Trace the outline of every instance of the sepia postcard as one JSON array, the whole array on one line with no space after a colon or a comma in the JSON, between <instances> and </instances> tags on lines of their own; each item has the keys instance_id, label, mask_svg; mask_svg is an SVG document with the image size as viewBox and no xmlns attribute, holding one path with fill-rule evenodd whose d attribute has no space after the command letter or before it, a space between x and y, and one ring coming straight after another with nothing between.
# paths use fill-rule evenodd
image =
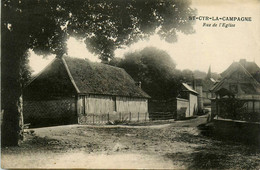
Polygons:
<instances>
[{"instance_id":1,"label":"sepia postcard","mask_svg":"<svg viewBox=\"0 0 260 170\"><path fill-rule=\"evenodd\" d=\"M2 0L1 5L1 169L8 169L260 169L260 0L217 0L211 1L201 0L43 0Z\"/></svg>"}]
</instances>

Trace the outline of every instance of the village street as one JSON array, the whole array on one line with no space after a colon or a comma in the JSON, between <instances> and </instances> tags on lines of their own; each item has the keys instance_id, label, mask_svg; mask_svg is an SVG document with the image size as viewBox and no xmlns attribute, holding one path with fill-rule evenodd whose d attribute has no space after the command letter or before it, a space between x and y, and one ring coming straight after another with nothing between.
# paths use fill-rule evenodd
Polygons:
<instances>
[{"instance_id":1,"label":"village street","mask_svg":"<svg viewBox=\"0 0 260 170\"><path fill-rule=\"evenodd\" d=\"M3 148L1 157L2 161L2 168L83 168L172 168L185 169L189 168L194 169L208 168L241 169L260 169L260 152L257 146L251 147L238 143L216 140L211 137L203 136L198 126L206 122L207 116L201 116L197 118L180 121L160 122L150 123L145 125L141 124L137 125L111 125L101 126L79 125L58 126L45 128L29 129L20 147Z\"/></svg>"}]
</instances>

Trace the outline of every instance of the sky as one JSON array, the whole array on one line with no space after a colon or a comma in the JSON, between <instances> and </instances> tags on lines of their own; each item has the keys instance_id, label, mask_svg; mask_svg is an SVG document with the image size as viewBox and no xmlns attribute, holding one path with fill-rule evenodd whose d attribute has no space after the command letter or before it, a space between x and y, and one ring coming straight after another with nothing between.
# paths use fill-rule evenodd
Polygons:
<instances>
[{"instance_id":1,"label":"sky","mask_svg":"<svg viewBox=\"0 0 260 170\"><path fill-rule=\"evenodd\" d=\"M171 44L161 40L158 35L151 36L149 40L141 41L123 49L119 49L115 51L115 57L123 57L125 53L143 49L148 46L153 46L163 50L167 51L172 58L177 64L177 68L182 70L185 69L207 71L210 65L212 72L222 73L232 62L242 59L245 59L249 61L255 61L260 67L260 1L254 0L240 0L236 1L232 0L217 0L213 1L201 0L193 0L192 8L196 8L198 12L197 16L221 17L225 16L230 17L252 17L252 22L212 21L203 21L197 20L194 26L195 32L194 34L186 35L178 32L178 42ZM100 62L97 56L93 55L87 50L85 45L82 40L79 41L72 37L67 41L68 55L80 58L87 58L94 62ZM30 64L32 68L36 73L43 69L55 56L50 56L46 59L42 59L42 57L38 56L31 52L30 60ZM235 24L235 27L231 27L227 28L218 26L222 23L231 24ZM203 26L204 23L209 24L217 23L218 27L207 27Z\"/></svg>"}]
</instances>

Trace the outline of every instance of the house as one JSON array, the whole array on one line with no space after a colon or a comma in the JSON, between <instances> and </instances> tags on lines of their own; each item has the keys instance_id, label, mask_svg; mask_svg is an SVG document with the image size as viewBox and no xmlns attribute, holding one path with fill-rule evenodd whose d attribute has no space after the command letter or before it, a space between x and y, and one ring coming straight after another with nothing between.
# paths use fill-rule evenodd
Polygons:
<instances>
[{"instance_id":1,"label":"house","mask_svg":"<svg viewBox=\"0 0 260 170\"><path fill-rule=\"evenodd\" d=\"M238 62L233 62L222 74L222 79L211 88L211 91L215 93L216 97L213 99L211 104L212 108L212 114L225 119L241 120L248 121L260 121L260 83L255 79L259 79L259 74L260 68L253 62L248 62L245 60L241 60Z\"/></svg>"},{"instance_id":2,"label":"house","mask_svg":"<svg viewBox=\"0 0 260 170\"><path fill-rule=\"evenodd\" d=\"M93 63L84 59L73 58L66 56L60 58L56 58L41 72L29 83L23 91L24 105L24 119L25 123L31 123L32 126L41 126L80 123L87 124L92 123L105 123L109 121L122 120L142 121L148 119L148 101L149 95L145 93L123 69L100 63Z\"/></svg>"},{"instance_id":3,"label":"house","mask_svg":"<svg viewBox=\"0 0 260 170\"><path fill-rule=\"evenodd\" d=\"M184 83L182 83L181 91L178 97L166 100L150 100L149 103L149 113L150 119L154 120L163 119L161 120L172 119L182 119L186 118L191 117L197 114L198 108L198 92L197 92L191 88L188 84Z\"/></svg>"}]
</instances>

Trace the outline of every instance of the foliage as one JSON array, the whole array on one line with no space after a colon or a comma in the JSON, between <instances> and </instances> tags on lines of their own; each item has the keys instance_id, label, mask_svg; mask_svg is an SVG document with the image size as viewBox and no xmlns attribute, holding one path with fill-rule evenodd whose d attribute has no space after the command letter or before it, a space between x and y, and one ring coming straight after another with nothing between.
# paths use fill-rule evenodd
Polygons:
<instances>
[{"instance_id":1,"label":"foliage","mask_svg":"<svg viewBox=\"0 0 260 170\"><path fill-rule=\"evenodd\" d=\"M205 79L207 75L207 73L199 70L195 70L194 73L194 77L198 79Z\"/></svg>"},{"instance_id":2,"label":"foliage","mask_svg":"<svg viewBox=\"0 0 260 170\"><path fill-rule=\"evenodd\" d=\"M123 68L124 68L127 73L131 75L133 79L137 82L141 81L141 85L143 90L149 94L153 99L166 99L176 97L178 93L178 89L180 89L181 81L183 79L181 75L181 71L177 70L175 62L172 59L167 52L157 49L153 47L145 47L142 51L138 51L131 53L126 54L124 59L119 59L111 60L109 64Z\"/></svg>"},{"instance_id":3,"label":"foliage","mask_svg":"<svg viewBox=\"0 0 260 170\"><path fill-rule=\"evenodd\" d=\"M197 79L205 79L207 77L207 73L199 70L196 70L192 73L194 73L194 77ZM213 79L217 80L221 78L220 74L213 72L211 74L211 78L213 78Z\"/></svg>"},{"instance_id":4,"label":"foliage","mask_svg":"<svg viewBox=\"0 0 260 170\"><path fill-rule=\"evenodd\" d=\"M84 37L88 48L93 52L100 55L103 60L113 57L113 52L115 48L119 47L123 44L128 44L136 41L140 38L146 37L155 32L156 28L160 28L158 32L161 37L170 42L176 41L176 31L187 33L193 33L194 31L192 27L193 21L188 20L188 16L193 15L196 11L190 8L190 1L183 1L179 0L175 1L147 0L126 0L122 1L106 0L80 0L76 1L68 0L64 1L58 0L23 0L15 1L5 0L3 3L3 16L2 25L4 29L8 29L20 37L16 38L22 42L20 43L26 44L37 52L40 53L50 52L58 54L66 52L66 48L64 43L68 36Z\"/></svg>"},{"instance_id":5,"label":"foliage","mask_svg":"<svg viewBox=\"0 0 260 170\"><path fill-rule=\"evenodd\" d=\"M181 74L182 74L183 81L186 82L192 82L193 81L195 77L194 78L194 73L190 70L189 69L185 69L184 71L183 69Z\"/></svg>"}]
</instances>

